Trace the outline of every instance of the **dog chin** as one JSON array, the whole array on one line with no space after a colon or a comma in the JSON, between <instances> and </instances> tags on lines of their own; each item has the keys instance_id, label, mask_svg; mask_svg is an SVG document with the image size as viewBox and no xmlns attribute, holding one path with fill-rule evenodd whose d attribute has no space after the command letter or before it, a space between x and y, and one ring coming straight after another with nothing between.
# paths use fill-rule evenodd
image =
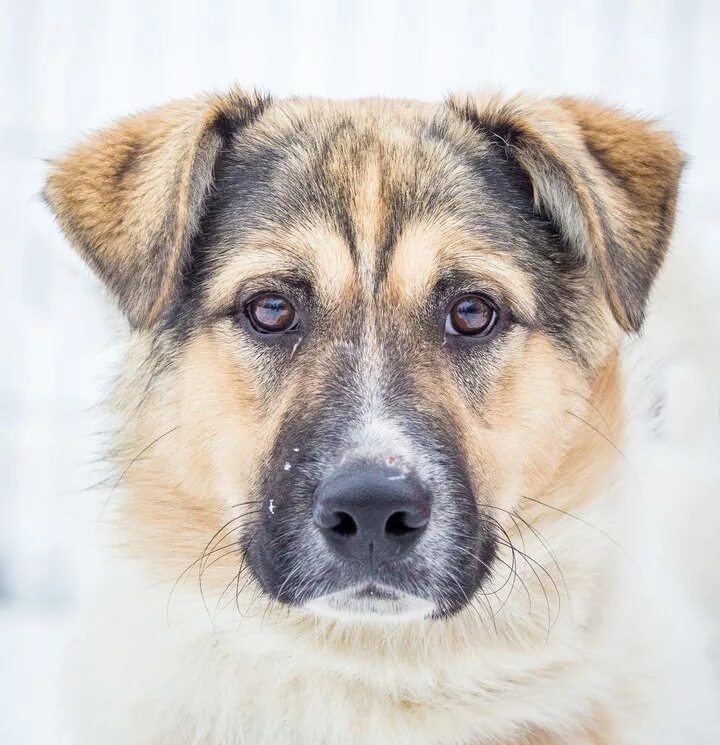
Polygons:
<instances>
[{"instance_id":1,"label":"dog chin","mask_svg":"<svg viewBox=\"0 0 720 745\"><path fill-rule=\"evenodd\" d=\"M436 605L431 601L382 585L364 584L318 597L306 602L304 606L316 615L346 622L403 623L431 617L436 610Z\"/></svg>"}]
</instances>

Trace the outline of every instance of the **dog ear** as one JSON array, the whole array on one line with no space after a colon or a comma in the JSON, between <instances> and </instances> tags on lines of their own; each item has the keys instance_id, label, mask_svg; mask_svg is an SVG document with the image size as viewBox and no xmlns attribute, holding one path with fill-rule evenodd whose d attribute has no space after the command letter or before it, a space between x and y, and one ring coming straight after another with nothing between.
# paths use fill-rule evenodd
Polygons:
<instances>
[{"instance_id":1,"label":"dog ear","mask_svg":"<svg viewBox=\"0 0 720 745\"><path fill-rule=\"evenodd\" d=\"M177 291L192 241L197 234L205 200L212 185L214 166L223 145L235 130L256 119L269 102L266 98L233 90L228 95L182 100L125 119L97 133L63 157L52 162L43 194L68 239L109 288L134 328L149 328L156 322Z\"/></svg>"},{"instance_id":2,"label":"dog ear","mask_svg":"<svg viewBox=\"0 0 720 745\"><path fill-rule=\"evenodd\" d=\"M572 98L534 99L519 97L507 99L495 96L484 99L467 97L450 99L449 105L502 151L503 157L514 160L527 174L533 186L535 207L551 220L572 250L579 252L598 272L610 307L620 326L627 331L638 331L642 324L647 299L653 282L663 261L672 231L678 187L684 160L672 137L656 128L653 122L636 118L592 102Z\"/></svg>"}]
</instances>

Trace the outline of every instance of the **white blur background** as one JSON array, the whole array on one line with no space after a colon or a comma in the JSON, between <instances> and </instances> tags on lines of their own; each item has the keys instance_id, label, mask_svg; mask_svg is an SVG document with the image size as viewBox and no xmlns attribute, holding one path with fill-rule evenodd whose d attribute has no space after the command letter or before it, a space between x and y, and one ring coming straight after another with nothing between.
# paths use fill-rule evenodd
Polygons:
<instances>
[{"instance_id":1,"label":"white blur background","mask_svg":"<svg viewBox=\"0 0 720 745\"><path fill-rule=\"evenodd\" d=\"M714 305L720 280L720 3L715 0L441 0L343 0L173 0L0 0L0 218L2 223L0 323L0 743L4 745L67 744L64 712L57 693L64 687L60 664L84 560L75 548L84 491L95 482L103 443L101 404L112 376L116 317L95 280L65 244L39 198L46 160L84 134L120 115L174 98L238 83L276 93L340 97L378 95L437 99L456 89L498 88L550 94L572 93L593 96L664 120L690 157L680 204L680 232L688 249L675 265L692 289L684 298L685 309L703 318L691 327L702 345L717 349L720 331L703 309ZM719 380L680 343L667 346L686 405L703 406L707 452L717 421ZM677 449L698 431L693 425L677 436Z\"/></svg>"}]
</instances>

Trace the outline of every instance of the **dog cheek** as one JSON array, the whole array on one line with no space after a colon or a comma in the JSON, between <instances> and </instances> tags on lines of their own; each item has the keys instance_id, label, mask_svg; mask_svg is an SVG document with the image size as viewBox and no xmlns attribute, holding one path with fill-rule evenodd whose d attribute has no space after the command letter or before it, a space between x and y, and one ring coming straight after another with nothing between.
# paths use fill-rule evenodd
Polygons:
<instances>
[{"instance_id":1,"label":"dog cheek","mask_svg":"<svg viewBox=\"0 0 720 745\"><path fill-rule=\"evenodd\" d=\"M186 461L189 470L194 472L199 465L198 460L205 459L205 467L212 472L222 500L228 504L236 504L249 498L245 491L252 480L247 477L255 473L262 451L260 435L264 419L252 381L251 370L241 368L218 349L218 345L205 335L193 342L186 354L179 390L182 405L180 414L183 427L193 440Z\"/></svg>"}]
</instances>

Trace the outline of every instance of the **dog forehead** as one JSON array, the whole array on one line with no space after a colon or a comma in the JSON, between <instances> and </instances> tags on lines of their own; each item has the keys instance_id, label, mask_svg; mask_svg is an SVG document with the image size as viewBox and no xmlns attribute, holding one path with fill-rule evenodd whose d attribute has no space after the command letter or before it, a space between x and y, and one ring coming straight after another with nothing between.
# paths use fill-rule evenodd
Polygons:
<instances>
[{"instance_id":1,"label":"dog forehead","mask_svg":"<svg viewBox=\"0 0 720 745\"><path fill-rule=\"evenodd\" d=\"M346 104L321 101L282 102L254 127L238 136L219 167L215 198L216 231L224 245L232 247L222 284L240 281L248 271L254 274L302 266L324 293L338 296L352 287L375 299L386 287L410 296L426 288L417 278L427 279L440 261L453 257L453 246L464 251L473 241L475 252L482 251L483 241L476 239L487 226L497 234L510 230L508 215L498 208L498 193L507 191L507 185L495 183L488 189L488 167L483 171L483 160L496 161L484 142L438 106L374 100Z\"/></svg>"}]
</instances>

